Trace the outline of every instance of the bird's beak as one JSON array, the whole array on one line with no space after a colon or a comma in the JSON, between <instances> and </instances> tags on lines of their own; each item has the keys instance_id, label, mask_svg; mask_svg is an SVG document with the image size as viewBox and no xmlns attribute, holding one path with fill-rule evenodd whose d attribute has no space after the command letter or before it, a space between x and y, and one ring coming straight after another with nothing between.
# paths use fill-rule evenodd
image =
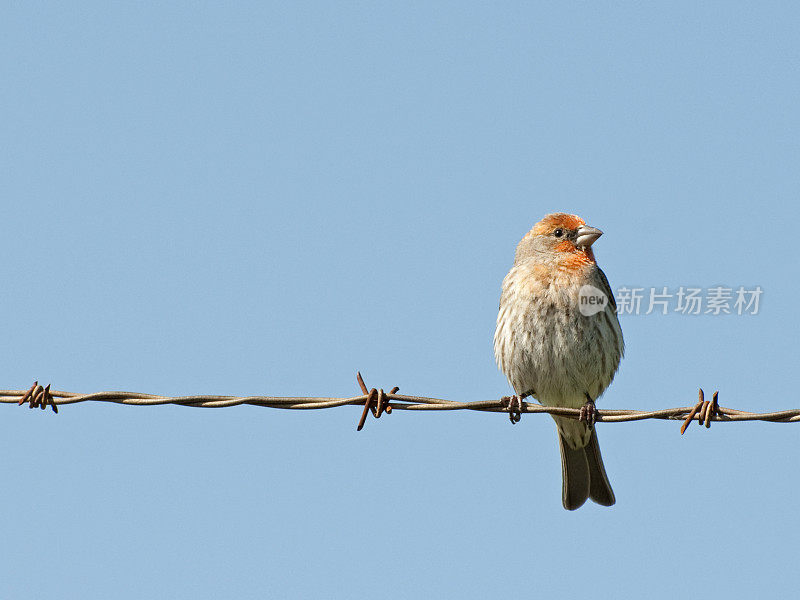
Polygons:
<instances>
[{"instance_id":1,"label":"bird's beak","mask_svg":"<svg viewBox=\"0 0 800 600\"><path fill-rule=\"evenodd\" d=\"M603 233L602 231L596 228L584 225L577 229L577 236L574 244L578 247L590 247Z\"/></svg>"}]
</instances>

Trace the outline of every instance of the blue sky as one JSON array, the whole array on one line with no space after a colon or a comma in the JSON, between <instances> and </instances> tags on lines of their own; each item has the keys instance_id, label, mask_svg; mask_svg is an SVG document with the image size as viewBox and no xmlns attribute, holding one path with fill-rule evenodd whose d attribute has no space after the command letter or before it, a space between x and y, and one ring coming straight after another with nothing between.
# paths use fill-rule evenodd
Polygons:
<instances>
[{"instance_id":1,"label":"blue sky","mask_svg":"<svg viewBox=\"0 0 800 600\"><path fill-rule=\"evenodd\" d=\"M693 404L699 387L719 391L722 405L758 411L796 407L798 277L793 253L800 183L800 13L792 3L194 3L86 3L18 3L0 8L1 131L4 308L1 388L26 388L35 379L69 391L127 390L165 394L354 395L358 368L370 386L464 401L496 398L510 391L493 360L492 339L500 286L520 237L547 212L575 212L605 232L594 250L613 287L762 287L759 315L622 315L627 354L599 408L651 409ZM248 407L207 409L79 404L54 414L3 405L0 524L6 551L0 574L2 598L254 598L573 597L778 595L791 589L799 528L796 424L720 424L679 435L677 421L598 425L606 466L619 501L611 510L590 504L572 514L561 509L559 458L554 424L547 416L531 415L514 427L503 414L396 412L356 433L357 407L305 412Z\"/></svg>"}]
</instances>

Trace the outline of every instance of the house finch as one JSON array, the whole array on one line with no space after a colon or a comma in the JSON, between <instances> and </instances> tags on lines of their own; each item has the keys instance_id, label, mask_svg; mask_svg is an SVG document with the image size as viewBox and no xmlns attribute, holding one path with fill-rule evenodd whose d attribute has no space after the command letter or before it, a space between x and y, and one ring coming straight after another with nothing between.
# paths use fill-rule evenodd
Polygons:
<instances>
[{"instance_id":1,"label":"house finch","mask_svg":"<svg viewBox=\"0 0 800 600\"><path fill-rule=\"evenodd\" d=\"M604 468L594 426L594 402L612 381L624 351L623 337L616 313L616 304L606 276L596 263L591 246L603 233L574 215L556 213L545 216L518 244L513 266L503 281L494 344L495 360L515 391L511 406L530 395L546 406L581 408L581 420L554 416L558 430L562 464L562 502L566 509L573 510L583 505L588 498L601 505L610 506L616 501Z\"/></svg>"}]
</instances>

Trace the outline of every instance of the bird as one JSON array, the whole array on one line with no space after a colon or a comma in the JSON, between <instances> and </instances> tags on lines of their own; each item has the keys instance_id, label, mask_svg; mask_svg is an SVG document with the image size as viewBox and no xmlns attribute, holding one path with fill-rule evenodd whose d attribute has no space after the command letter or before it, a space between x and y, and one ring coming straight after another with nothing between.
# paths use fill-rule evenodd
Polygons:
<instances>
[{"instance_id":1,"label":"bird","mask_svg":"<svg viewBox=\"0 0 800 600\"><path fill-rule=\"evenodd\" d=\"M545 406L581 408L580 420L553 415L557 427L562 465L562 504L567 511L579 508L589 499L602 506L612 506L616 500L603 463L596 432L594 403L612 382L624 353L624 341L616 310L616 302L606 276L597 264L592 246L602 234L601 230L587 225L583 219L574 214L554 213L545 216L524 236L517 246L513 265L503 281L494 340L494 353L500 371L506 376L516 395L507 398L512 423L519 419L523 399L530 396Z\"/></svg>"}]
</instances>

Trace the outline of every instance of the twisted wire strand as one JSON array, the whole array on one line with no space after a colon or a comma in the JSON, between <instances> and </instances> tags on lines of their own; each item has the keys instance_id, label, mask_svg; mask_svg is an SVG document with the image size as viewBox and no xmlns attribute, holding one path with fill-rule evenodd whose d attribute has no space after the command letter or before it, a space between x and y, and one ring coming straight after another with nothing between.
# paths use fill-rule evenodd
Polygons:
<instances>
[{"instance_id":1,"label":"twisted wire strand","mask_svg":"<svg viewBox=\"0 0 800 600\"><path fill-rule=\"evenodd\" d=\"M205 408L223 408L242 405L249 405L273 408L306 410L332 408L349 405L363 406L371 400L372 392L350 397L295 397L196 395L175 397L120 391L108 391L85 394L53 390L47 390L51 398L40 408L45 408L48 403L53 407L86 402L104 402L140 406L176 405ZM596 409L597 421L613 423L653 419L690 421L696 414L699 421L708 424L712 421L743 421L800 422L800 408L762 413L745 411L714 405L713 412L702 409L703 400L701 391L701 401L696 405L648 411L609 409ZM471 410L487 412L509 412L507 399L461 402L442 399L381 392L392 410ZM522 401L519 412L531 414L544 413L579 419L581 409L544 406ZM22 398L30 394L31 390L0 390L0 404L20 404Z\"/></svg>"}]
</instances>

